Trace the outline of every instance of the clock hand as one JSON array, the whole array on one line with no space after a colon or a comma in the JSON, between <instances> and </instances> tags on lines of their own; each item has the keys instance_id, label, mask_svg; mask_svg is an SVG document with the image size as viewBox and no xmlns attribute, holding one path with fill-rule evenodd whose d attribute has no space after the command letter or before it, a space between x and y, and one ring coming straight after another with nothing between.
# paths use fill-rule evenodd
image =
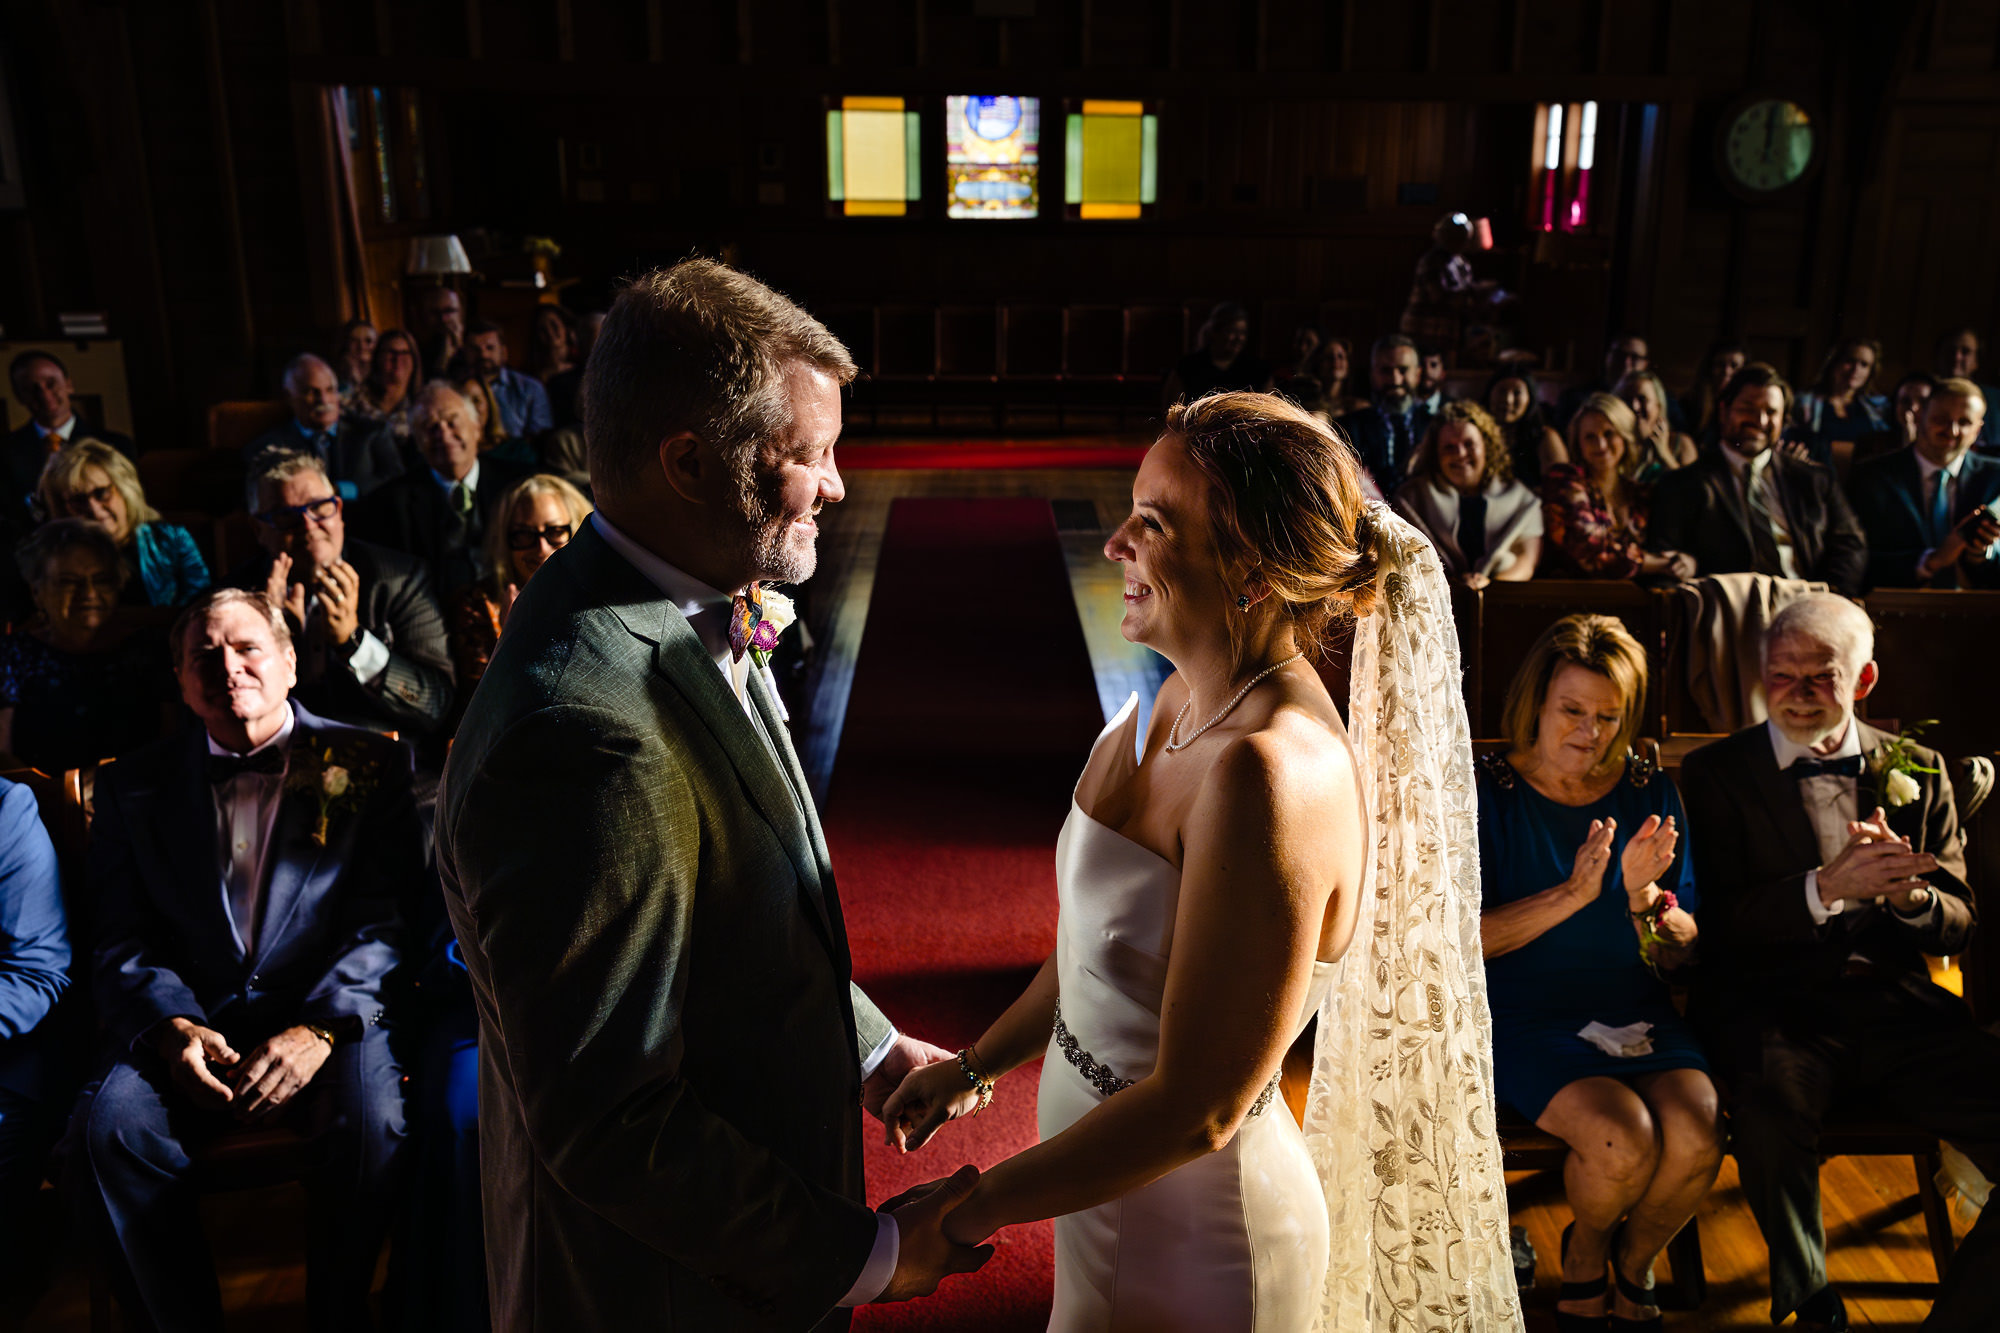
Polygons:
<instances>
[{"instance_id":1,"label":"clock hand","mask_svg":"<svg viewBox=\"0 0 2000 1333\"><path fill-rule=\"evenodd\" d=\"M1778 113L1776 107L1768 107L1765 113L1765 134L1763 160L1767 163L1771 162Z\"/></svg>"}]
</instances>

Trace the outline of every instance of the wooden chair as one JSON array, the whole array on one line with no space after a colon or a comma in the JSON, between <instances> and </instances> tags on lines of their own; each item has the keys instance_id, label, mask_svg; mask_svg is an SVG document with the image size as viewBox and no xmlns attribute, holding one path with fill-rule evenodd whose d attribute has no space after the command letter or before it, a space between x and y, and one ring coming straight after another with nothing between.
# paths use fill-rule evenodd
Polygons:
<instances>
[{"instance_id":1,"label":"wooden chair","mask_svg":"<svg viewBox=\"0 0 2000 1333\"><path fill-rule=\"evenodd\" d=\"M55 848L60 872L66 884L80 883L87 846L88 826L83 794L83 770L71 769L52 775L30 767L0 770L0 776L29 788L35 794L41 819Z\"/></svg>"},{"instance_id":2,"label":"wooden chair","mask_svg":"<svg viewBox=\"0 0 2000 1333\"><path fill-rule=\"evenodd\" d=\"M210 448L239 452L252 438L283 423L291 413L288 405L279 400L220 401L210 407L208 417L208 443Z\"/></svg>"}]
</instances>

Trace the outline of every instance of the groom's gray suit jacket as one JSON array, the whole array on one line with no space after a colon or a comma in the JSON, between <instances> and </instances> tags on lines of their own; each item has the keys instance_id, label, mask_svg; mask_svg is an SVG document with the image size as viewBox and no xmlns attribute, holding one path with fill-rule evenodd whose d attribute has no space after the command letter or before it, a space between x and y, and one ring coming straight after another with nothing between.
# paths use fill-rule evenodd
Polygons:
<instances>
[{"instance_id":1,"label":"groom's gray suit jacket","mask_svg":"<svg viewBox=\"0 0 2000 1333\"><path fill-rule=\"evenodd\" d=\"M527 586L465 716L445 772L436 825L445 899L479 1006L481 1155L492 1323L498 1331L844 1327L845 1312L832 1309L857 1279L877 1235L877 1219L863 1201L859 1056L889 1032L887 1021L850 982L850 959L829 857L803 774L760 679L750 677L761 737L686 618L587 524Z\"/></svg>"}]
</instances>

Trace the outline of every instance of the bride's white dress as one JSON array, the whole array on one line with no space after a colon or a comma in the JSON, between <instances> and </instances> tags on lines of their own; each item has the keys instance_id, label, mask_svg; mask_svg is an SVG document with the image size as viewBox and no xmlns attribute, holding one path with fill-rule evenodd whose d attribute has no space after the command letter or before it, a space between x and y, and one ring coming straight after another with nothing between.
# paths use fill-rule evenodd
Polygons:
<instances>
[{"instance_id":1,"label":"bride's white dress","mask_svg":"<svg viewBox=\"0 0 2000 1333\"><path fill-rule=\"evenodd\" d=\"M1136 1333L1300 1333L1314 1325L1328 1261L1328 1214L1320 1180L1303 1137L1273 1082L1229 1145L1119 1199L1055 1220L1056 1278L1051 1330L1078 1333L1132 1330ZM1158 1054L1159 1023L1180 882L1178 868L1090 817L1074 800L1058 844L1060 1023L1048 1049L1039 1090L1038 1129L1044 1141L1060 1133L1126 1083L1151 1074ZM1102 792L1118 786L1135 771L1136 695L1098 738L1080 790ZM1316 1013L1334 977L1335 964L1319 963L1293 1035Z\"/></svg>"}]
</instances>

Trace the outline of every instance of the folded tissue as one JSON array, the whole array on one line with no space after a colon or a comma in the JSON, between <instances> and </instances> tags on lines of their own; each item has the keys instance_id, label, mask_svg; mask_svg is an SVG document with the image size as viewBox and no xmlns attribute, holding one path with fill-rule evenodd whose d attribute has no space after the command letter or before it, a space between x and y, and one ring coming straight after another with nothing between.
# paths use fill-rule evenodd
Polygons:
<instances>
[{"instance_id":1,"label":"folded tissue","mask_svg":"<svg viewBox=\"0 0 2000 1333\"><path fill-rule=\"evenodd\" d=\"M1578 1032L1578 1036L1614 1057L1628 1058L1651 1054L1654 1048L1649 1034L1653 1025L1644 1021L1617 1028L1608 1027L1594 1020Z\"/></svg>"}]
</instances>

